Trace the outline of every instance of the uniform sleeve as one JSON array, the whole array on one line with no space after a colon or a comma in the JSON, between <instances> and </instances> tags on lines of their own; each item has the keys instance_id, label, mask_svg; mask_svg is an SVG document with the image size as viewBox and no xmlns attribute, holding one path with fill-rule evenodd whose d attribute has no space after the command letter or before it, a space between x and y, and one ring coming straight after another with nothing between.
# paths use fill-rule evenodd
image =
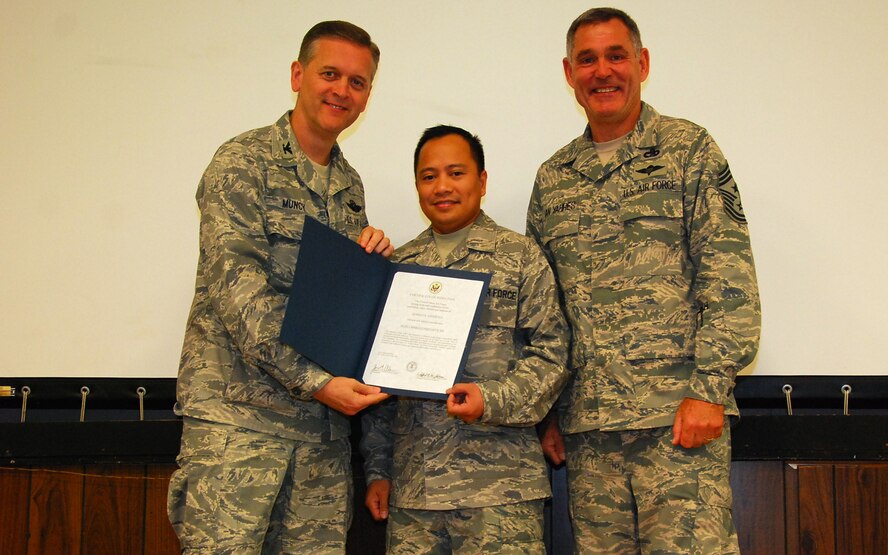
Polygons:
<instances>
[{"instance_id":1,"label":"uniform sleeve","mask_svg":"<svg viewBox=\"0 0 888 555\"><path fill-rule=\"evenodd\" d=\"M727 163L718 147L710 137L704 135L699 149L693 150L688 173L690 177L685 203L685 224L688 230L690 255L695 271L691 294L697 312L696 333L695 369L691 377L689 396L716 404L725 404L732 393L737 372L752 362L757 350L761 323L761 308L747 224L737 188Z\"/></svg>"},{"instance_id":2,"label":"uniform sleeve","mask_svg":"<svg viewBox=\"0 0 888 555\"><path fill-rule=\"evenodd\" d=\"M534 245L528 245L524 250L522 265L523 270L518 295L518 310L516 333L522 334L517 361L511 371L504 371L501 378L477 383L482 392L485 407L480 422L495 425L530 426L535 425L546 415L569 377L567 362L568 328L559 304L553 272L539 249Z\"/></svg>"},{"instance_id":3,"label":"uniform sleeve","mask_svg":"<svg viewBox=\"0 0 888 555\"><path fill-rule=\"evenodd\" d=\"M392 480L392 463L394 438L391 429L391 425L396 415L397 405L399 401L395 398L390 398L384 402L369 408L364 411L361 417L362 435L360 442L360 450L364 460L364 470L367 484L380 479Z\"/></svg>"},{"instance_id":4,"label":"uniform sleeve","mask_svg":"<svg viewBox=\"0 0 888 555\"><path fill-rule=\"evenodd\" d=\"M541 166L536 176L527 211L526 222L526 235L532 239L538 246L554 272L555 265L553 253L547 249L542 239L543 235L544 214L541 200L540 189L543 178L544 166ZM564 386L549 414L553 417L557 417L558 410L565 410L569 404L569 387ZM558 299L563 314L565 303L560 287L556 287ZM565 341L569 343L572 339L568 330ZM575 376L571 375L567 381Z\"/></svg>"},{"instance_id":5,"label":"uniform sleeve","mask_svg":"<svg viewBox=\"0 0 888 555\"><path fill-rule=\"evenodd\" d=\"M198 189L197 200L200 213L200 244L204 282L215 311L247 363L264 371L283 384L297 399L310 400L313 393L333 377L296 353L293 349L278 340L287 298L269 284L270 244L265 232L265 167L242 146L230 143L220 148L204 175Z\"/></svg>"},{"instance_id":6,"label":"uniform sleeve","mask_svg":"<svg viewBox=\"0 0 888 555\"><path fill-rule=\"evenodd\" d=\"M551 264L553 264L551 257L551 253L546 252L542 239L543 213L540 196L540 185L542 168L538 173L532 190L527 212L526 221L526 235L535 241Z\"/></svg>"}]
</instances>

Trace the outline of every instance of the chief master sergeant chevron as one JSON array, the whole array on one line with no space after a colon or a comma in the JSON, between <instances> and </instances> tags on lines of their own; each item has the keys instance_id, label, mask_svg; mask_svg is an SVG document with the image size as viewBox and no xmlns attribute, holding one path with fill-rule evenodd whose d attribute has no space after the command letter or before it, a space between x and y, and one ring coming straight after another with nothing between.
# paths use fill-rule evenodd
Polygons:
<instances>
[{"instance_id":1,"label":"chief master sergeant chevron","mask_svg":"<svg viewBox=\"0 0 888 555\"><path fill-rule=\"evenodd\" d=\"M584 133L554 154L539 168L528 211L528 233L540 244L556 272L564 308L572 330L570 364L576 373L556 405L557 418L549 418L542 437L544 451L556 464L566 459L572 523L577 553L739 553L731 515L730 470L730 428L724 416L738 414L732 392L736 373L754 359L760 331L760 305L747 226L735 183L724 156L706 130L690 122L661 115L640 100L641 84L648 76L650 60L634 21L618 9L598 8L580 15L568 30L564 73L589 121Z\"/></svg>"},{"instance_id":2,"label":"chief master sergeant chevron","mask_svg":"<svg viewBox=\"0 0 888 555\"><path fill-rule=\"evenodd\" d=\"M345 535L351 519L350 425L347 416L388 397L377 389L348 378L333 377L277 340L299 248L304 217L311 216L357 241L368 251L390 255L393 249L381 231L367 226L362 181L345 159L336 142L339 134L354 122L366 106L380 53L365 30L340 20L317 23L303 38L298 58L291 66L291 86L298 96L294 109L269 126L247 132L221 145L205 172L196 193L200 214L200 248L195 295L187 325L177 386L178 408L184 423L178 470L171 479L168 514L185 553L345 553Z\"/></svg>"}]
</instances>

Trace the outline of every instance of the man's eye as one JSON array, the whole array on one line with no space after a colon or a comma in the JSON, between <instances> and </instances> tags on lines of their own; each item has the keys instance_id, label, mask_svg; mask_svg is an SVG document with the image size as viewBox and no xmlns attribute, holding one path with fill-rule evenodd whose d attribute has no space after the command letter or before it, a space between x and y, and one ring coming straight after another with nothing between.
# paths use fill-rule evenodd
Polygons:
<instances>
[{"instance_id":1,"label":"man's eye","mask_svg":"<svg viewBox=\"0 0 888 555\"><path fill-rule=\"evenodd\" d=\"M586 57L580 59L580 63L583 64L591 64L595 62L595 58L593 57Z\"/></svg>"},{"instance_id":2,"label":"man's eye","mask_svg":"<svg viewBox=\"0 0 888 555\"><path fill-rule=\"evenodd\" d=\"M357 79L352 79L351 83L354 88L359 90L363 90L365 88L365 84L363 80Z\"/></svg>"},{"instance_id":3,"label":"man's eye","mask_svg":"<svg viewBox=\"0 0 888 555\"><path fill-rule=\"evenodd\" d=\"M331 80L336 78L336 73L332 71L326 71L321 73L321 76L325 79Z\"/></svg>"},{"instance_id":4,"label":"man's eye","mask_svg":"<svg viewBox=\"0 0 888 555\"><path fill-rule=\"evenodd\" d=\"M613 61L621 61L625 59L626 59L626 55L622 54L615 54L610 56L610 60Z\"/></svg>"}]
</instances>

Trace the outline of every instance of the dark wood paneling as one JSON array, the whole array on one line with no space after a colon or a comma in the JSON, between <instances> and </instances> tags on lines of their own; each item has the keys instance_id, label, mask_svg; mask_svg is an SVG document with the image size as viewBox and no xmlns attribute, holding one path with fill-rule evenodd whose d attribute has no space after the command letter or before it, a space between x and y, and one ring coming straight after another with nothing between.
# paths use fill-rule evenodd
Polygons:
<instances>
[{"instance_id":1,"label":"dark wood paneling","mask_svg":"<svg viewBox=\"0 0 888 555\"><path fill-rule=\"evenodd\" d=\"M164 464L150 467L110 465L44 469L0 469L0 555L18 555L121 553L137 555L180 555L178 544L166 517L166 491L174 465ZM830 462L795 465L780 461L735 461L733 465L734 515L743 555L849 554L888 555L888 464L868 462L854 464ZM384 549L384 525L372 522L361 503L363 492L360 477L356 477L356 513L347 552L363 555Z\"/></svg>"},{"instance_id":2,"label":"dark wood paneling","mask_svg":"<svg viewBox=\"0 0 888 555\"><path fill-rule=\"evenodd\" d=\"M84 512L82 546L82 555L101 555L134 554L141 553L144 544L145 492L144 465L128 465L114 466L87 466L84 489Z\"/></svg>"},{"instance_id":3,"label":"dark wood paneling","mask_svg":"<svg viewBox=\"0 0 888 555\"><path fill-rule=\"evenodd\" d=\"M835 555L835 526L834 495L834 475L832 465L817 464L819 465L798 465L799 541L800 553L804 555Z\"/></svg>"},{"instance_id":4,"label":"dark wood paneling","mask_svg":"<svg viewBox=\"0 0 888 555\"><path fill-rule=\"evenodd\" d=\"M732 464L731 482L733 493L733 515L742 554L785 555L785 517L784 508L783 463L778 461L752 462L736 461Z\"/></svg>"},{"instance_id":5,"label":"dark wood paneling","mask_svg":"<svg viewBox=\"0 0 888 555\"><path fill-rule=\"evenodd\" d=\"M166 509L167 505L167 494L170 476L176 469L176 465L157 465L148 467L147 476L145 521L145 555L180 555L180 548L178 540L169 521Z\"/></svg>"},{"instance_id":6,"label":"dark wood paneling","mask_svg":"<svg viewBox=\"0 0 888 555\"><path fill-rule=\"evenodd\" d=\"M30 474L29 469L5 469L0 469L0 514L0 554L9 555L26 555L27 549L28 525L28 508L30 487Z\"/></svg>"},{"instance_id":7,"label":"dark wood paneling","mask_svg":"<svg viewBox=\"0 0 888 555\"><path fill-rule=\"evenodd\" d=\"M84 480L82 467L61 467L50 470L35 470L31 476L31 490L29 508L29 522L28 555L52 554L57 555L80 555L81 544L83 484Z\"/></svg>"},{"instance_id":8,"label":"dark wood paneling","mask_svg":"<svg viewBox=\"0 0 888 555\"><path fill-rule=\"evenodd\" d=\"M800 555L801 551L799 541L799 502L798 479L798 471L796 466L791 464L784 465L784 503L785 519L786 541L786 555Z\"/></svg>"},{"instance_id":9,"label":"dark wood paneling","mask_svg":"<svg viewBox=\"0 0 888 555\"><path fill-rule=\"evenodd\" d=\"M837 551L837 555L888 555L888 464L862 464L858 465L838 464L835 467L835 480Z\"/></svg>"}]
</instances>

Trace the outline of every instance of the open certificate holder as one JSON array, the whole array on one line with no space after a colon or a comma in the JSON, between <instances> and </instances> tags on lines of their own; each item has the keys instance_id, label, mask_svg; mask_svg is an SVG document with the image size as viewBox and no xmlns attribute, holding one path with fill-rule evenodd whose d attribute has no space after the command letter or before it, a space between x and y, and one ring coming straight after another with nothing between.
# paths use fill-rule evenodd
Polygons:
<instances>
[{"instance_id":1,"label":"open certificate holder","mask_svg":"<svg viewBox=\"0 0 888 555\"><path fill-rule=\"evenodd\" d=\"M281 340L334 375L356 378L367 384L378 386L388 393L444 400L446 390L458 381L466 362L490 278L489 274L393 263L378 254L369 255L356 243L307 216L290 296L281 331Z\"/></svg>"}]
</instances>

